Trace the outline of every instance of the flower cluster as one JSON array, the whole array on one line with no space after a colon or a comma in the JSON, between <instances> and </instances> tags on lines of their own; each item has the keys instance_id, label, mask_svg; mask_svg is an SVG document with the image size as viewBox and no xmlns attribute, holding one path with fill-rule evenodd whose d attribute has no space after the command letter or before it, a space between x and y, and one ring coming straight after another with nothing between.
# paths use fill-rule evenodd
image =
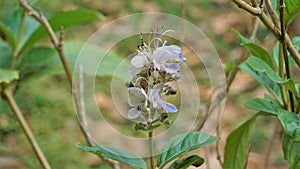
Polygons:
<instances>
[{"instance_id":1,"label":"flower cluster","mask_svg":"<svg viewBox=\"0 0 300 169\"><path fill-rule=\"evenodd\" d=\"M141 33L141 46L138 45L137 54L131 59L130 64L131 62L130 72L133 77L131 81L127 84L129 95L128 103L131 108L127 115L129 119L137 119L139 118L148 123L151 123L158 120L167 123L168 113L174 113L178 111L174 105L165 101L163 98L168 95L172 95L176 94L176 90L169 85L169 82L180 80L180 63L185 62L185 58L181 54L181 48L176 45L166 45L166 41L162 41L162 36L171 30L164 31L162 27L162 29L151 32L148 40L148 44L144 42Z\"/></svg>"}]
</instances>

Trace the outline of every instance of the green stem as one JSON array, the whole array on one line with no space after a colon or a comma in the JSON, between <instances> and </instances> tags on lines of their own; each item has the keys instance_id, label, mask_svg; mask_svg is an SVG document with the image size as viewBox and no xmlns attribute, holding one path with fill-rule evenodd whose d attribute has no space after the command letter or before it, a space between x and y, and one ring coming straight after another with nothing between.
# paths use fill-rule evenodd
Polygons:
<instances>
[{"instance_id":1,"label":"green stem","mask_svg":"<svg viewBox=\"0 0 300 169\"><path fill-rule=\"evenodd\" d=\"M154 159L153 146L153 131L152 131L148 133L149 143L150 158L150 167L151 169L155 169Z\"/></svg>"},{"instance_id":2,"label":"green stem","mask_svg":"<svg viewBox=\"0 0 300 169\"><path fill-rule=\"evenodd\" d=\"M279 56L278 54L279 60L278 58L279 62L279 76L284 79L284 59L282 51L282 47L280 44L279 49ZM280 86L280 90L282 97L283 103L283 107L286 108L287 108L287 102L286 93L284 88L281 84Z\"/></svg>"},{"instance_id":3,"label":"green stem","mask_svg":"<svg viewBox=\"0 0 300 169\"><path fill-rule=\"evenodd\" d=\"M51 169L51 168L47 160L39 146L30 128L23 115L23 114L16 103L12 93L13 93L12 89L9 87L4 90L4 93L6 97L6 100L17 118L18 121L25 133L28 139L40 162L44 169Z\"/></svg>"}]
</instances>

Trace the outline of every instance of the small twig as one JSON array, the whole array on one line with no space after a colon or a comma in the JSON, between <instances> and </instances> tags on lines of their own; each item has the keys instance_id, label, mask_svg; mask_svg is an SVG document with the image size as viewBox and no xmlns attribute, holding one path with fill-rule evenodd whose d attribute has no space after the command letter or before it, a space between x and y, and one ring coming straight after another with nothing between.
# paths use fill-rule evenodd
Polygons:
<instances>
[{"instance_id":1,"label":"small twig","mask_svg":"<svg viewBox=\"0 0 300 169\"><path fill-rule=\"evenodd\" d=\"M276 15L275 10L274 10L270 1L271 0L267 0L265 1L266 7L266 8L271 18L273 23L274 23L274 26L278 29L280 28L279 23L279 21Z\"/></svg>"},{"instance_id":2,"label":"small twig","mask_svg":"<svg viewBox=\"0 0 300 169\"><path fill-rule=\"evenodd\" d=\"M13 96L13 91L11 87L9 87L4 90L4 92L5 98L8 103L10 107L14 113L18 121L26 135L26 136L30 143L38 158L44 169L51 169L51 168L45 156L39 146L29 126L24 117Z\"/></svg>"},{"instance_id":3,"label":"small twig","mask_svg":"<svg viewBox=\"0 0 300 169\"><path fill-rule=\"evenodd\" d=\"M94 146L96 145L92 139L89 132L88 133L87 127L87 123L85 107L84 98L84 86L83 81L84 83L83 74L83 69L82 65L79 65L79 99L80 109L79 111L78 109L78 118L81 130L84 135L89 146Z\"/></svg>"}]
</instances>

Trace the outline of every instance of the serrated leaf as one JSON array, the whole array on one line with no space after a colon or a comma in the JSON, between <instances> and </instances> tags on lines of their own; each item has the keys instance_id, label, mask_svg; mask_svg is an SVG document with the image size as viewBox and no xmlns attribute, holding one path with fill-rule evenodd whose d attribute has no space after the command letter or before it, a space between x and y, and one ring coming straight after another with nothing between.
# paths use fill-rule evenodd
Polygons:
<instances>
[{"instance_id":1,"label":"serrated leaf","mask_svg":"<svg viewBox=\"0 0 300 169\"><path fill-rule=\"evenodd\" d=\"M174 161L171 165L169 169L185 169L192 165L192 166L197 167L201 166L204 162L204 159L199 156L195 155L194 155L178 160Z\"/></svg>"},{"instance_id":2,"label":"serrated leaf","mask_svg":"<svg viewBox=\"0 0 300 169\"><path fill-rule=\"evenodd\" d=\"M282 98L281 96L280 89L279 85L272 81L267 75L262 72L257 71L250 66L247 62L248 61L246 61L239 65L241 70L248 74L253 78L259 83L267 89L278 101L282 102Z\"/></svg>"},{"instance_id":3,"label":"serrated leaf","mask_svg":"<svg viewBox=\"0 0 300 169\"><path fill-rule=\"evenodd\" d=\"M284 19L286 24L287 24L291 23L298 14L300 11L300 1L298 0L285 0L284 3L285 3L284 14Z\"/></svg>"},{"instance_id":4,"label":"serrated leaf","mask_svg":"<svg viewBox=\"0 0 300 169\"><path fill-rule=\"evenodd\" d=\"M216 141L218 137L211 136L205 133L201 132L190 132L178 135L177 135L171 138L163 147L158 157L157 161L157 165L159 168L163 168L167 163L173 160L183 154L187 152L200 147L209 145Z\"/></svg>"},{"instance_id":5,"label":"serrated leaf","mask_svg":"<svg viewBox=\"0 0 300 169\"><path fill-rule=\"evenodd\" d=\"M254 69L257 71L261 72L265 74L274 82L282 85L287 88L297 97L298 97L298 94L295 83L294 83L293 79L290 79L284 80L272 69L262 60L258 58L254 57L251 57L247 59L247 63Z\"/></svg>"},{"instance_id":6,"label":"serrated leaf","mask_svg":"<svg viewBox=\"0 0 300 169\"><path fill-rule=\"evenodd\" d=\"M274 70L275 70L275 68L271 57L267 51L261 47L254 43L253 43L247 38L241 35L236 29L232 29L232 32L238 37L240 41L240 45L245 46L248 51L254 56L259 58L263 60Z\"/></svg>"},{"instance_id":7,"label":"serrated leaf","mask_svg":"<svg viewBox=\"0 0 300 169\"><path fill-rule=\"evenodd\" d=\"M8 84L12 82L14 80L18 80L19 76L18 71L14 70L6 69L1 69L0 67L0 84Z\"/></svg>"},{"instance_id":8,"label":"serrated leaf","mask_svg":"<svg viewBox=\"0 0 300 169\"><path fill-rule=\"evenodd\" d=\"M249 141L250 137L253 127L258 115L261 113L257 113L251 118L236 129L229 135L226 141L224 156L223 169L244 169L245 167L248 153L249 145Z\"/></svg>"},{"instance_id":9,"label":"serrated leaf","mask_svg":"<svg viewBox=\"0 0 300 169\"><path fill-rule=\"evenodd\" d=\"M100 19L104 18L104 16L97 12L92 11L83 9L75 9L77 10L67 11L62 11L56 14L50 19L49 18L49 22L53 30L56 31L60 30L61 26L63 26L65 30L66 29L92 20ZM22 50L34 44L38 40L47 36L47 33L44 27L45 26L39 26L28 40L25 45L24 45Z\"/></svg>"},{"instance_id":10,"label":"serrated leaf","mask_svg":"<svg viewBox=\"0 0 300 169\"><path fill-rule=\"evenodd\" d=\"M77 144L76 147L84 151L99 155L105 158L111 159L126 164L126 165L135 169L147 169L147 167L145 161L140 157L125 150L105 145L99 145L92 147L85 146L81 144Z\"/></svg>"}]
</instances>

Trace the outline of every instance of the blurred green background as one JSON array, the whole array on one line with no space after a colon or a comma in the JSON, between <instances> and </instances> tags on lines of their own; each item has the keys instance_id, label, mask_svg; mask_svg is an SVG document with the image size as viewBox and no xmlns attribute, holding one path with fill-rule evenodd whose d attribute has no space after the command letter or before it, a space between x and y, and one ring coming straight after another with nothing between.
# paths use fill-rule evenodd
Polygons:
<instances>
[{"instance_id":1,"label":"blurred green background","mask_svg":"<svg viewBox=\"0 0 300 169\"><path fill-rule=\"evenodd\" d=\"M239 47L238 41L230 30L233 27L239 30L243 35L248 36L252 28L253 18L249 15L235 7L229 0L205 0L200 1L188 0L155 0L151 1L145 0L138 1L130 0L123 1L119 0L67 0L63 1L57 0L48 1L44 0L30 0L30 4L36 8L40 8L46 16L50 17L60 11L81 8L89 9L104 15L105 18L83 24L65 31L64 39L69 46L69 51L77 50L75 46L87 40L95 31L111 21L123 16L139 12L146 12L151 11L167 13L182 17L190 21L202 30L210 39L218 52L223 63L230 67L243 52L243 48ZM78 125L68 82L65 75L56 71L44 73L22 81L15 96L19 105L30 125L41 147L53 168L77 169L110 168L107 164L100 161L97 157L76 149L75 144L85 142ZM25 136L11 111L5 102L1 99L0 104L0 167L9 162L16 168L40 169L41 167ZM224 115L221 143L223 147L228 133L253 114L251 111L244 109L243 105L245 100L255 95L261 96L265 91L258 87L256 82L243 73L239 73L229 95ZM263 166L263 158L275 124L275 119L262 119L257 124L257 129L252 139L252 151L254 155L250 157L248 164L249 168ZM199 73L198 69L204 69L201 63L194 64L190 61L186 62L195 73L202 98L208 98L210 84L206 84L207 77L206 73ZM111 92L106 90L110 85L111 76L98 77L97 81L102 81L101 86L97 86L97 91L102 99L99 106L108 105L105 110L109 115L110 98ZM0 20L4 21L11 17L19 8L17 0L0 0ZM256 41L267 49L271 51L274 45L274 38L264 27L260 25ZM271 157L271 168L287 168L282 156L279 137L278 138ZM126 55L126 49L134 49L139 42L135 43L123 43L114 50L115 54L122 57ZM300 35L298 19L289 27L289 33L293 35ZM38 43L51 45L47 37ZM216 161L212 168L220 168ZM212 152L212 162L217 158ZM258 126L270 126L263 130ZM62 69L60 64L57 69Z\"/></svg>"}]
</instances>

